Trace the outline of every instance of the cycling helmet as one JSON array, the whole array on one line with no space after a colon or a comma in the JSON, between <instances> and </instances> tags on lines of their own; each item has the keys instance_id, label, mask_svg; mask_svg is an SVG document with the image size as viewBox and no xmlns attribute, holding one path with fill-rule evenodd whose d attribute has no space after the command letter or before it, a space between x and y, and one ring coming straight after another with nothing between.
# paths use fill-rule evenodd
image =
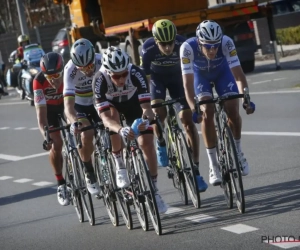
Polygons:
<instances>
[{"instance_id":1,"label":"cycling helmet","mask_svg":"<svg viewBox=\"0 0 300 250\"><path fill-rule=\"evenodd\" d=\"M152 33L155 39L160 42L169 42L174 40L176 36L177 32L177 30L175 24L171 21L166 19L162 19L155 22L152 28Z\"/></svg>"},{"instance_id":2,"label":"cycling helmet","mask_svg":"<svg viewBox=\"0 0 300 250\"><path fill-rule=\"evenodd\" d=\"M21 43L26 42L27 42L28 45L29 43L29 37L27 35L23 34L21 35L17 38L19 45L21 45Z\"/></svg>"},{"instance_id":3,"label":"cycling helmet","mask_svg":"<svg viewBox=\"0 0 300 250\"><path fill-rule=\"evenodd\" d=\"M95 51L94 47L90 41L86 39L82 38L75 41L75 42L72 46L70 53L70 56L72 61L76 66L80 67L84 67L94 62L95 60Z\"/></svg>"},{"instance_id":4,"label":"cycling helmet","mask_svg":"<svg viewBox=\"0 0 300 250\"><path fill-rule=\"evenodd\" d=\"M128 54L124 51L116 47L112 46L110 46L104 53L102 59L102 64L108 71L116 73L121 72L127 69L129 64L129 58Z\"/></svg>"},{"instance_id":5,"label":"cycling helmet","mask_svg":"<svg viewBox=\"0 0 300 250\"><path fill-rule=\"evenodd\" d=\"M41 71L47 75L56 74L56 73L60 73L62 72L64 67L64 63L63 59L61 55L55 52L49 52L42 57L40 61L40 65Z\"/></svg>"},{"instance_id":6,"label":"cycling helmet","mask_svg":"<svg viewBox=\"0 0 300 250\"><path fill-rule=\"evenodd\" d=\"M219 25L219 24L212 20L205 20L199 24L196 30L196 36L198 37L199 41L203 43L208 42L213 42L217 43L221 41L223 35L222 32L221 28Z\"/></svg>"}]
</instances>

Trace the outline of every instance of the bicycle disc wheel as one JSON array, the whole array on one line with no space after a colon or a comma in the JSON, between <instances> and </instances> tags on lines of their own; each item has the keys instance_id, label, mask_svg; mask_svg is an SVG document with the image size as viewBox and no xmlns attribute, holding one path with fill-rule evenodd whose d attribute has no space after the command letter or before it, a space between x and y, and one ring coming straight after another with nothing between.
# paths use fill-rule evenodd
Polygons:
<instances>
[{"instance_id":1,"label":"bicycle disc wheel","mask_svg":"<svg viewBox=\"0 0 300 250\"><path fill-rule=\"evenodd\" d=\"M139 148L136 152L137 158L137 162L140 180L141 186L143 190L143 192L145 196L145 200L147 208L148 211L155 231L157 235L161 235L162 234L162 230L160 216L158 210L154 191L153 186L148 167L143 157L142 153L140 149Z\"/></svg>"},{"instance_id":2,"label":"bicycle disc wheel","mask_svg":"<svg viewBox=\"0 0 300 250\"><path fill-rule=\"evenodd\" d=\"M217 139L216 147L218 162L219 160L219 172L221 173L222 181L220 185L221 189L222 188L225 200L228 208L231 209L233 208L233 198L232 187L231 183L230 174L227 162L227 158L224 149L223 151L223 146L220 139Z\"/></svg>"},{"instance_id":3,"label":"bicycle disc wheel","mask_svg":"<svg viewBox=\"0 0 300 250\"><path fill-rule=\"evenodd\" d=\"M199 194L195 171L191 157L184 134L182 132L178 132L176 139L178 152L181 165L185 179L188 192L193 204L194 204L195 208L200 208L201 206L200 194Z\"/></svg>"},{"instance_id":4,"label":"bicycle disc wheel","mask_svg":"<svg viewBox=\"0 0 300 250\"><path fill-rule=\"evenodd\" d=\"M65 178L66 176L66 185L71 189L70 198L70 202L74 207L78 218L81 223L84 222L84 216L82 203L81 199L81 195L78 189L79 184L77 176L77 173L74 173L75 168L75 164L72 158L69 158L69 157L65 155L63 160L66 173Z\"/></svg>"},{"instance_id":5,"label":"bicycle disc wheel","mask_svg":"<svg viewBox=\"0 0 300 250\"><path fill-rule=\"evenodd\" d=\"M131 215L130 204L130 198L128 194L126 193L124 189L121 189L117 187L115 180L115 171L116 171L115 167L115 163L114 159L110 156L109 157L110 167L109 169L111 178L115 192L115 193L118 203L124 222L127 228L131 230L133 228L132 213Z\"/></svg>"},{"instance_id":6,"label":"bicycle disc wheel","mask_svg":"<svg viewBox=\"0 0 300 250\"><path fill-rule=\"evenodd\" d=\"M95 217L93 203L91 195L88 190L87 187L84 176L83 169L83 164L79 156L79 154L76 154L74 159L75 161L77 170L79 174L78 176L80 185L80 190L82 202L90 225L95 225Z\"/></svg>"},{"instance_id":7,"label":"bicycle disc wheel","mask_svg":"<svg viewBox=\"0 0 300 250\"><path fill-rule=\"evenodd\" d=\"M245 213L245 201L243 184L241 170L240 162L238 156L234 140L233 139L232 133L229 127L225 127L224 136L225 145L226 151L227 162L229 167L231 181L233 189L235 196L237 206L240 213Z\"/></svg>"}]
</instances>

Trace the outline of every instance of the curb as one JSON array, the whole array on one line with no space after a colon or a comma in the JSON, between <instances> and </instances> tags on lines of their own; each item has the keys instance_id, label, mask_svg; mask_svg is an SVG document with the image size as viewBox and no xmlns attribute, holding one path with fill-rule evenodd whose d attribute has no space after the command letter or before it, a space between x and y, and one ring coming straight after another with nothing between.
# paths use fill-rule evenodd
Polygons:
<instances>
[{"instance_id":1,"label":"curb","mask_svg":"<svg viewBox=\"0 0 300 250\"><path fill-rule=\"evenodd\" d=\"M289 50L283 51L283 53L280 51L278 51L279 58L284 58L288 56L297 55L295 54L300 54L300 49L291 49L293 50ZM274 54L266 54L264 55L255 55L255 60L257 61L274 60L275 58Z\"/></svg>"}]
</instances>

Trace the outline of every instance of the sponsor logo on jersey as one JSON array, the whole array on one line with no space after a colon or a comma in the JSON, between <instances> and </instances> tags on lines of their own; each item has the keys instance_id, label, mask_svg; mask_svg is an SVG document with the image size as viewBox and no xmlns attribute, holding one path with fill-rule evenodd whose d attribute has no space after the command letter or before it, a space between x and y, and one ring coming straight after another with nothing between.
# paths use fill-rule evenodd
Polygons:
<instances>
[{"instance_id":1,"label":"sponsor logo on jersey","mask_svg":"<svg viewBox=\"0 0 300 250\"><path fill-rule=\"evenodd\" d=\"M82 81L86 79L86 76L83 76L79 78L78 77L78 81Z\"/></svg>"},{"instance_id":2,"label":"sponsor logo on jersey","mask_svg":"<svg viewBox=\"0 0 300 250\"><path fill-rule=\"evenodd\" d=\"M70 78L74 79L77 72L77 68L75 66L70 75Z\"/></svg>"},{"instance_id":3,"label":"sponsor logo on jersey","mask_svg":"<svg viewBox=\"0 0 300 250\"><path fill-rule=\"evenodd\" d=\"M190 59L185 57L184 57L181 59L183 64L189 64L190 63Z\"/></svg>"},{"instance_id":4,"label":"sponsor logo on jersey","mask_svg":"<svg viewBox=\"0 0 300 250\"><path fill-rule=\"evenodd\" d=\"M229 39L225 45L230 52L234 47L234 45L232 41L230 40Z\"/></svg>"},{"instance_id":5,"label":"sponsor logo on jersey","mask_svg":"<svg viewBox=\"0 0 300 250\"><path fill-rule=\"evenodd\" d=\"M236 56L237 54L237 52L235 48L234 50L233 50L229 53L230 55L230 57Z\"/></svg>"},{"instance_id":6,"label":"sponsor logo on jersey","mask_svg":"<svg viewBox=\"0 0 300 250\"><path fill-rule=\"evenodd\" d=\"M137 79L138 79L141 84L141 85L143 88L147 88L146 82L145 79L140 72L136 72L135 75Z\"/></svg>"},{"instance_id":7,"label":"sponsor logo on jersey","mask_svg":"<svg viewBox=\"0 0 300 250\"><path fill-rule=\"evenodd\" d=\"M229 63L229 65L234 63L238 62L238 59L236 59L232 61L227 62Z\"/></svg>"},{"instance_id":8,"label":"sponsor logo on jersey","mask_svg":"<svg viewBox=\"0 0 300 250\"><path fill-rule=\"evenodd\" d=\"M42 90L40 89L36 90L34 90L34 99L35 103L39 103L44 99L44 95Z\"/></svg>"},{"instance_id":9,"label":"sponsor logo on jersey","mask_svg":"<svg viewBox=\"0 0 300 250\"><path fill-rule=\"evenodd\" d=\"M185 48L183 52L184 57L189 57L191 55L191 51Z\"/></svg>"}]
</instances>

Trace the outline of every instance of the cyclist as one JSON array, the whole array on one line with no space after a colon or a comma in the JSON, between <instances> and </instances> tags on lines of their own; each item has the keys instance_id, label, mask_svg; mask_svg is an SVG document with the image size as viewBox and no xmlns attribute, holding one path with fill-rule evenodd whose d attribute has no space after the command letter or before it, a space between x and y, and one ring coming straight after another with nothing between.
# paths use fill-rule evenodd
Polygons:
<instances>
[{"instance_id":1,"label":"cyclist","mask_svg":"<svg viewBox=\"0 0 300 250\"><path fill-rule=\"evenodd\" d=\"M40 66L41 70L35 77L33 81L34 100L35 104L38 123L40 131L44 138L43 147L44 150L50 150L49 160L54 172L57 182L58 187L57 190L57 197L60 204L64 206L69 205L69 193L67 189L65 180L62 174L63 163L62 154L62 140L59 132L51 133L50 137L51 139L49 143L46 141L44 128L45 126L52 127L59 127L58 114L63 115L64 111L63 100L63 59L60 54L53 52L49 52L42 57L40 61Z\"/></svg>"},{"instance_id":2,"label":"cyclist","mask_svg":"<svg viewBox=\"0 0 300 250\"><path fill-rule=\"evenodd\" d=\"M154 23L152 30L153 37L146 40L143 45L141 58L142 60L142 66L147 76L149 82L151 95L152 104L163 102L166 97L166 90L168 90L171 98L175 99L184 96L184 91L181 73L179 52L181 44L186 40L183 36L178 35L176 27L170 20L162 19ZM179 116L187 135L188 143L192 151L193 161L195 165L199 190L200 191L205 191L207 186L199 172L199 138L197 129L192 119L192 113L186 100L182 100L178 108ZM164 167L168 165L168 158L164 139L161 143L158 139L156 142L158 162L160 166ZM166 108L164 107L154 109L154 112L158 114L161 120L163 125L167 114ZM158 135L157 129L155 129L156 135Z\"/></svg>"},{"instance_id":3,"label":"cyclist","mask_svg":"<svg viewBox=\"0 0 300 250\"><path fill-rule=\"evenodd\" d=\"M110 129L113 154L116 164L116 178L117 186L121 188L127 187L130 183L122 156L122 141L121 136L128 139L134 139L134 133L130 126L136 118L147 117L147 119L138 127L140 131L143 130L137 140L144 154L147 163L149 167L155 189L157 205L160 213L165 213L168 208L158 193L157 184L157 164L154 144L153 141L153 129L149 124L148 120L153 120L155 116L151 108L150 101L150 95L148 92L148 86L146 77L143 71L138 67L129 63L129 57L125 51L112 46L103 53L102 66L100 70L95 76L93 83L93 88L95 96L96 107L99 115L103 121L104 125ZM125 116L128 127L122 127L120 124L120 112Z\"/></svg>"},{"instance_id":4,"label":"cyclist","mask_svg":"<svg viewBox=\"0 0 300 250\"><path fill-rule=\"evenodd\" d=\"M93 46L89 40L81 38L76 41L72 46L70 53L71 60L65 65L64 82L64 88L63 92L64 96L65 113L68 119L71 124L70 131L73 134L79 134L78 126L83 127L89 126L92 122L96 122L100 121L99 117L94 107L93 101L92 80L95 73L100 69L101 63L101 55L97 53L96 54ZM81 133L82 148L79 151L84 167L85 178L89 192L96 196L99 192L99 186L96 180L92 163L91 156L94 150L93 140L94 136L94 130L89 130Z\"/></svg>"},{"instance_id":5,"label":"cyclist","mask_svg":"<svg viewBox=\"0 0 300 250\"><path fill-rule=\"evenodd\" d=\"M222 34L221 28L215 21L209 20L205 20L198 25L196 32L196 37L189 38L186 42L183 43L180 49L181 65L186 96L190 107L193 112L193 122L198 123L203 119L202 124L202 133L204 142L209 160L210 173L209 178L210 184L217 185L221 182L220 174L217 169L218 163L216 152L216 136L214 122L214 106L211 104L201 106L203 118L194 109L194 99L195 93L198 100L212 99L212 89L209 82L214 82L218 95L229 95L243 93L244 87L248 87L247 81L240 64L233 41L227 36ZM225 108L229 121L229 125L232 130L235 141L242 165L242 174L246 176L249 172L249 167L246 159L241 149L241 127L242 121L239 112L239 101L236 99L225 102ZM255 106L252 101L250 107L243 103L244 108L248 114L254 113Z\"/></svg>"}]
</instances>

